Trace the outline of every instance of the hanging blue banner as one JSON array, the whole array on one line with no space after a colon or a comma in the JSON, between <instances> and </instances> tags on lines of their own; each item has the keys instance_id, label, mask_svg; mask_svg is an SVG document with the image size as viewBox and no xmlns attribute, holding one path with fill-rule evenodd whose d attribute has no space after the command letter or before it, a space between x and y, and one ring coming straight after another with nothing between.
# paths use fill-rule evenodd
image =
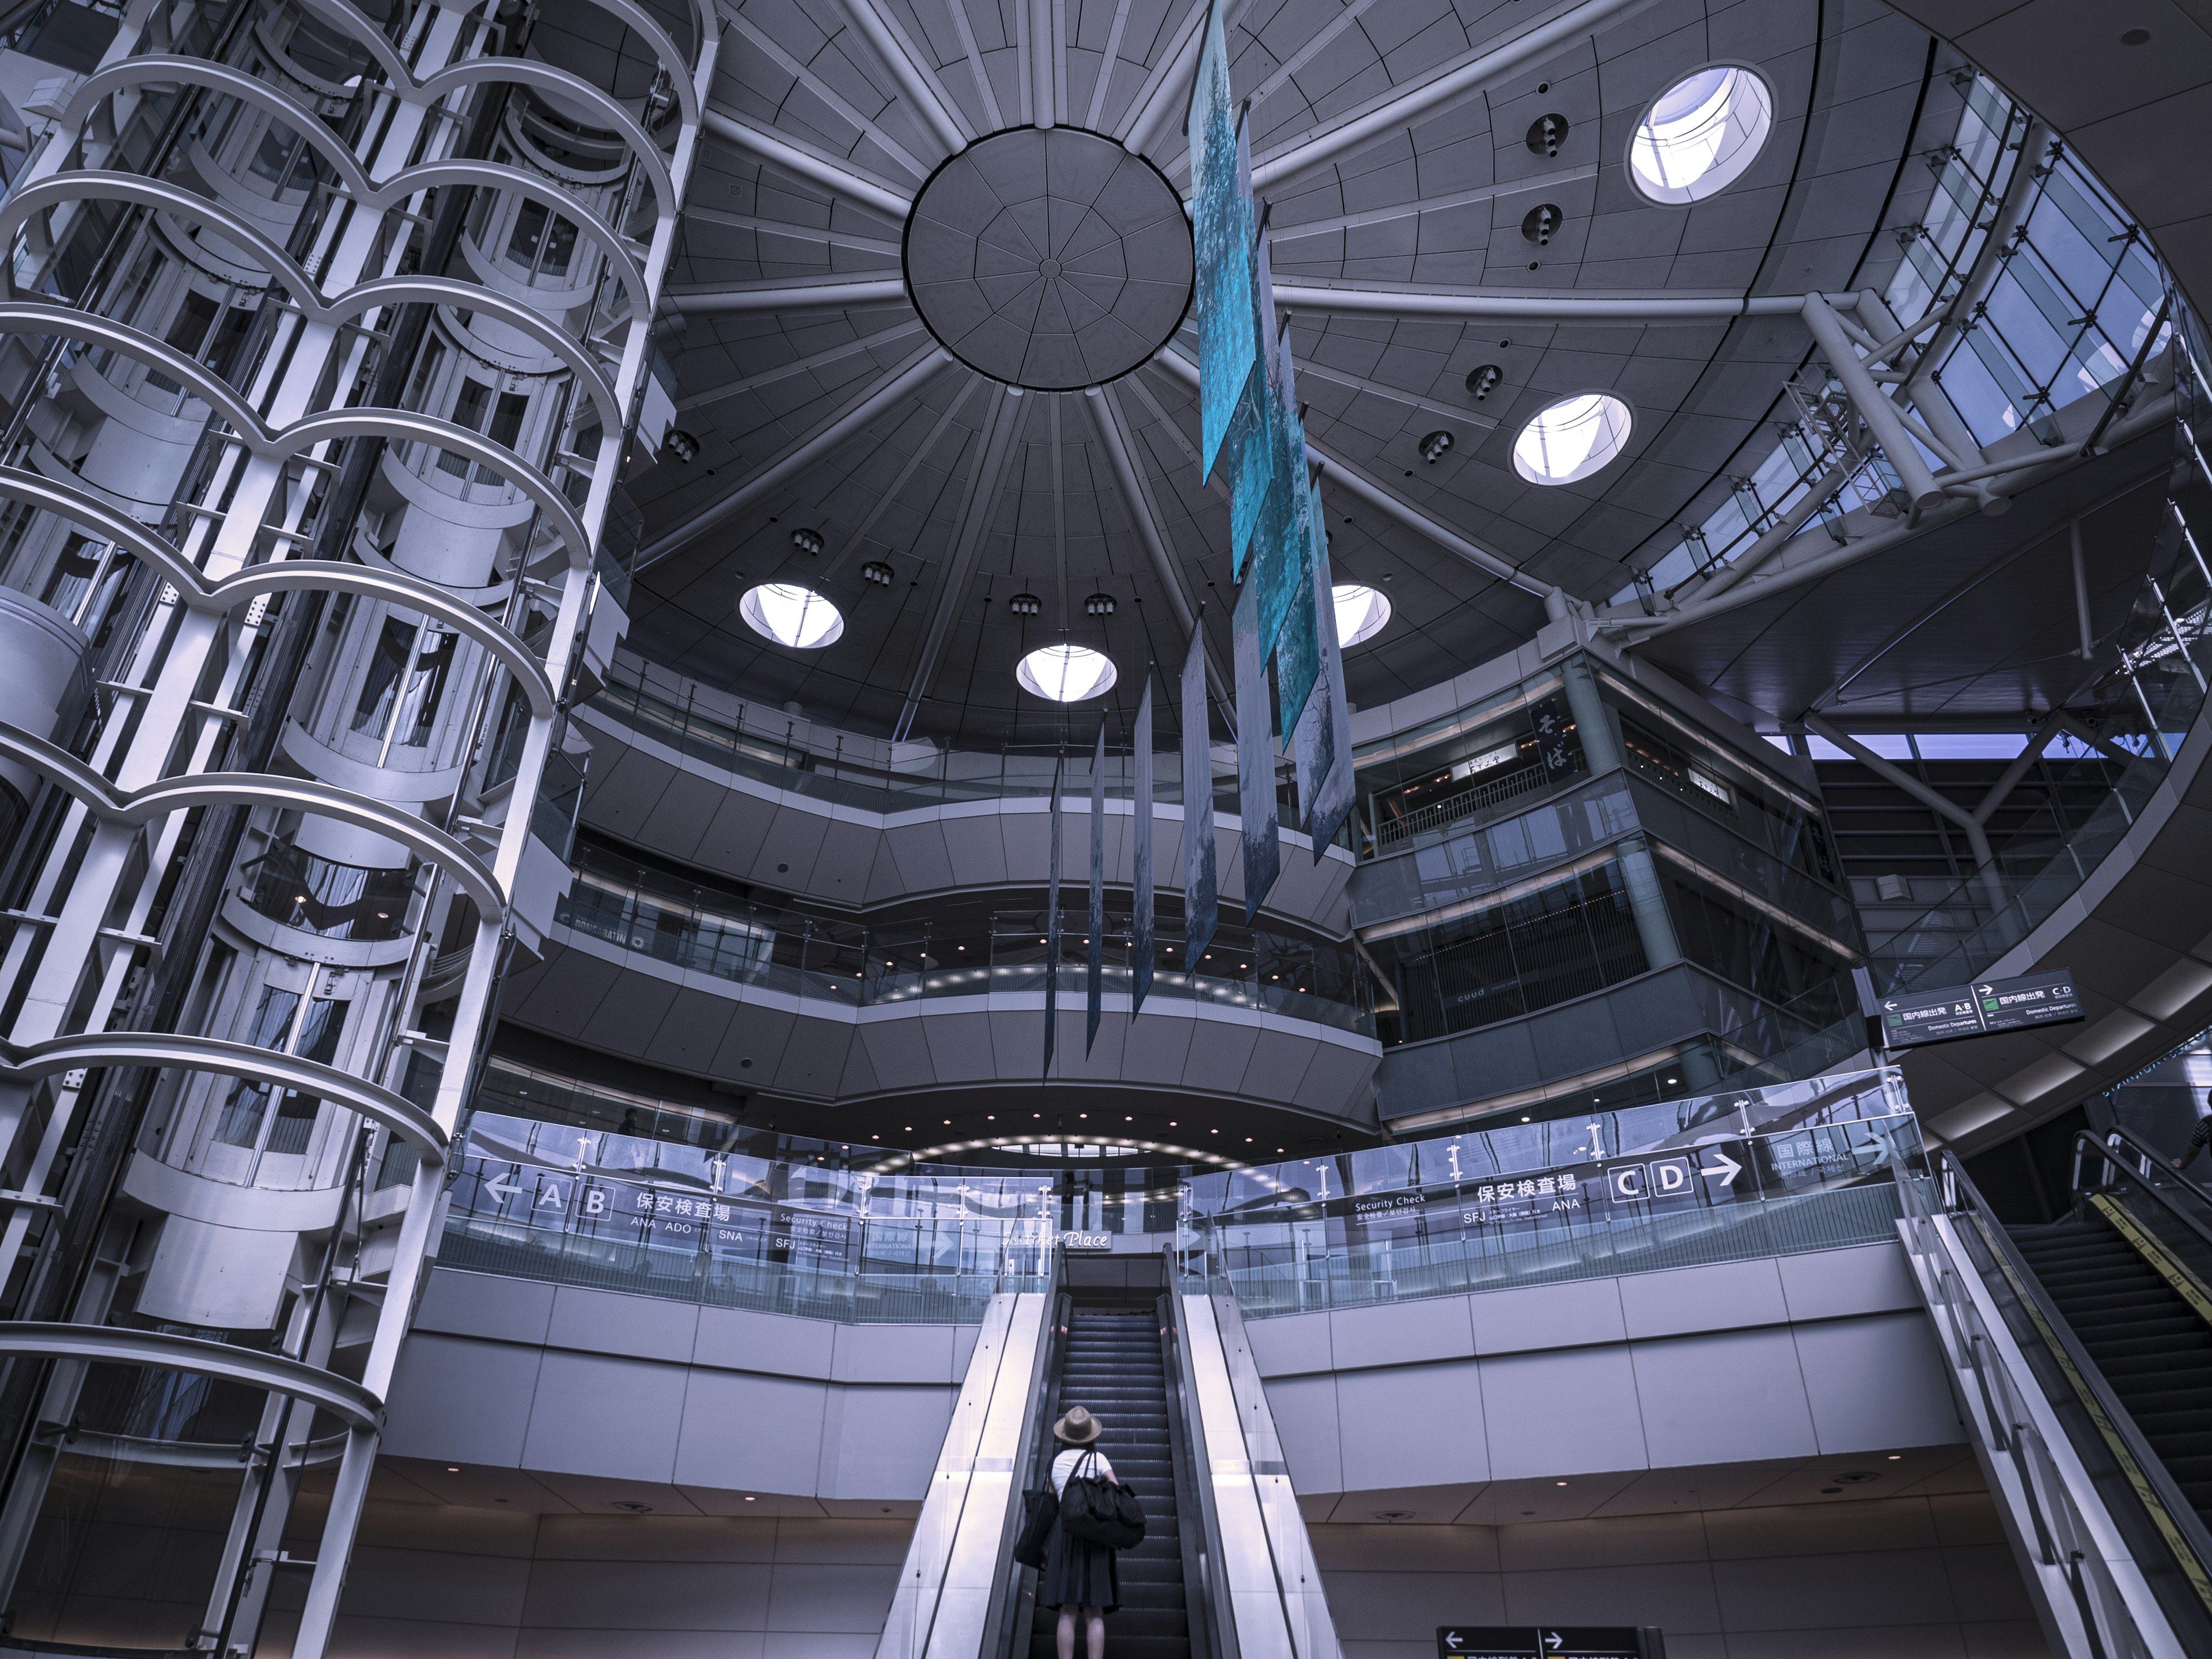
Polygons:
<instances>
[{"instance_id":1,"label":"hanging blue banner","mask_svg":"<svg viewBox=\"0 0 2212 1659\"><path fill-rule=\"evenodd\" d=\"M1253 231L1249 189L1241 190L1236 158L1238 131L1231 90L1223 0L1212 0L1200 54L1187 125L1190 159L1200 372L1201 480L1210 478L1237 409L1261 356L1261 338L1254 325L1249 253Z\"/></svg>"},{"instance_id":2,"label":"hanging blue banner","mask_svg":"<svg viewBox=\"0 0 2212 1659\"><path fill-rule=\"evenodd\" d=\"M1279 815L1274 770L1276 750L1273 735L1269 690L1262 650L1257 635L1258 584L1256 580L1246 583L1232 617L1237 709L1239 795L1246 923L1251 923L1280 872Z\"/></svg>"},{"instance_id":3,"label":"hanging blue banner","mask_svg":"<svg viewBox=\"0 0 2212 1659\"><path fill-rule=\"evenodd\" d=\"M1182 842L1186 971L1193 971L1213 939L1218 920L1218 890L1206 675L1202 623L1194 623L1180 681L1181 751L1181 792L1184 823Z\"/></svg>"},{"instance_id":4,"label":"hanging blue banner","mask_svg":"<svg viewBox=\"0 0 2212 1659\"><path fill-rule=\"evenodd\" d=\"M1048 882L1046 946L1047 953L1046 994L1044 1014L1043 1077L1049 1075L1056 1035L1057 984L1061 933L1060 905L1062 803L1061 787L1064 758L1056 758L1050 801Z\"/></svg>"},{"instance_id":5,"label":"hanging blue banner","mask_svg":"<svg viewBox=\"0 0 2212 1659\"><path fill-rule=\"evenodd\" d=\"M1105 745L1105 722L1102 720L1091 765L1090 806L1090 852L1087 926L1085 1057L1089 1057L1102 1018L1104 925L1103 887Z\"/></svg>"},{"instance_id":6,"label":"hanging blue banner","mask_svg":"<svg viewBox=\"0 0 2212 1659\"><path fill-rule=\"evenodd\" d=\"M1315 728L1309 766L1315 778L1306 824L1316 864L1353 809L1356 799L1352 746L1340 646L1336 623L1333 583L1319 481L1311 485L1311 521L1315 526L1313 590L1319 647L1319 667L1315 692L1309 699L1301 730L1311 720ZM1299 786L1302 808L1307 799L1307 785L1302 777Z\"/></svg>"},{"instance_id":7,"label":"hanging blue banner","mask_svg":"<svg viewBox=\"0 0 2212 1659\"><path fill-rule=\"evenodd\" d=\"M1152 685L1149 665L1133 736L1133 926L1131 1016L1133 1021L1150 990L1154 974L1155 900L1153 801Z\"/></svg>"}]
</instances>

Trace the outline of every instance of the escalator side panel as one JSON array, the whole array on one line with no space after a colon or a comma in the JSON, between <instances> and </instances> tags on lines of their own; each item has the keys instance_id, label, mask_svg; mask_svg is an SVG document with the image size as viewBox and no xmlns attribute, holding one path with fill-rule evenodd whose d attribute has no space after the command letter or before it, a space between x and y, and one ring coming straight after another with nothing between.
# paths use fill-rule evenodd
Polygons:
<instances>
[{"instance_id":1,"label":"escalator side panel","mask_svg":"<svg viewBox=\"0 0 2212 1659\"><path fill-rule=\"evenodd\" d=\"M902 1570L899 1586L877 1649L877 1659L980 1659L995 1583L1000 1582L1000 1564L1011 1547L1010 1524L1015 1511L1014 1469L1045 1335L1046 1293L994 1295L989 1304Z\"/></svg>"},{"instance_id":2,"label":"escalator side panel","mask_svg":"<svg viewBox=\"0 0 2212 1659\"><path fill-rule=\"evenodd\" d=\"M1225 1578L1239 1659L1341 1659L1341 1651L1303 1515L1298 1510L1273 1421L1233 1299L1188 1294L1181 1298L1196 1395L1197 1435L1212 1486L1218 1535L1213 1558Z\"/></svg>"}]
</instances>

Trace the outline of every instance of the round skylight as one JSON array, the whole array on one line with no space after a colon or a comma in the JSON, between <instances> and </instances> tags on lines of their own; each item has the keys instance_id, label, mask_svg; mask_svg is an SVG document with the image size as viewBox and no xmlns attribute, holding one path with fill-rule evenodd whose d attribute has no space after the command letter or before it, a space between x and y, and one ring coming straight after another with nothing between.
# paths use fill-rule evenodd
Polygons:
<instances>
[{"instance_id":1,"label":"round skylight","mask_svg":"<svg viewBox=\"0 0 2212 1659\"><path fill-rule=\"evenodd\" d=\"M1632 413L1621 400L1604 393L1586 393L1553 404L1532 418L1516 438L1513 449L1514 465L1522 477L1535 484L1557 485L1576 482L1596 473L1617 456L1626 443L1632 427Z\"/></svg>"},{"instance_id":2,"label":"round skylight","mask_svg":"<svg viewBox=\"0 0 2212 1659\"><path fill-rule=\"evenodd\" d=\"M1737 179L1756 158L1772 125L1772 97L1764 81L1751 70L1731 65L1711 65L1674 83L1653 101L1636 131L1630 147L1630 170L1638 189L1652 201L1681 205L1709 197Z\"/></svg>"},{"instance_id":3,"label":"round skylight","mask_svg":"<svg viewBox=\"0 0 2212 1659\"><path fill-rule=\"evenodd\" d=\"M1034 650L1021 659L1015 672L1018 684L1028 691L1052 701L1065 703L1081 702L1103 695L1115 684L1117 674L1112 661L1102 653L1079 645L1053 645Z\"/></svg>"},{"instance_id":4,"label":"round skylight","mask_svg":"<svg viewBox=\"0 0 2212 1659\"><path fill-rule=\"evenodd\" d=\"M843 633L843 617L830 600L812 590L796 584L774 583L759 585L744 592L739 603L740 616L755 631L778 643L799 649L816 649L834 643Z\"/></svg>"},{"instance_id":5,"label":"round skylight","mask_svg":"<svg viewBox=\"0 0 2212 1659\"><path fill-rule=\"evenodd\" d=\"M1372 638L1386 625L1392 613L1389 599L1376 589L1360 584L1343 583L1333 586L1334 605L1340 648L1347 648Z\"/></svg>"}]
</instances>

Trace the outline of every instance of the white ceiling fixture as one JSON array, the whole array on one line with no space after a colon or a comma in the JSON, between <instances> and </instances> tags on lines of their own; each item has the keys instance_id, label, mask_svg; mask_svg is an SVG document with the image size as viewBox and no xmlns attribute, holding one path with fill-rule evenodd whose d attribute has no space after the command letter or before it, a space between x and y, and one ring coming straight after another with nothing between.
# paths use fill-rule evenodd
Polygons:
<instances>
[{"instance_id":1,"label":"white ceiling fixture","mask_svg":"<svg viewBox=\"0 0 2212 1659\"><path fill-rule=\"evenodd\" d=\"M1656 203L1680 206L1717 193L1744 173L1758 155L1772 125L1772 96L1763 78L1748 69L1724 64L1701 69L1675 82L1653 101L1632 137L1629 157L1631 175L1641 192Z\"/></svg>"},{"instance_id":2,"label":"white ceiling fixture","mask_svg":"<svg viewBox=\"0 0 2212 1659\"><path fill-rule=\"evenodd\" d=\"M750 588L742 596L738 608L743 619L757 632L777 643L799 649L817 649L834 643L843 633L844 619L836 606L827 598L801 585L772 582Z\"/></svg>"},{"instance_id":3,"label":"white ceiling fixture","mask_svg":"<svg viewBox=\"0 0 2212 1659\"><path fill-rule=\"evenodd\" d=\"M1361 584L1339 583L1332 589L1340 648L1348 648L1374 637L1389 622L1392 609L1389 600L1380 590Z\"/></svg>"},{"instance_id":4,"label":"white ceiling fixture","mask_svg":"<svg viewBox=\"0 0 2212 1659\"><path fill-rule=\"evenodd\" d=\"M1624 402L1608 394L1590 392L1560 400L1542 410L1528 422L1514 442L1513 458L1516 469L1525 480L1541 485L1560 485L1576 482L1596 473L1620 454L1632 431L1632 416Z\"/></svg>"},{"instance_id":5,"label":"white ceiling fixture","mask_svg":"<svg viewBox=\"0 0 2212 1659\"><path fill-rule=\"evenodd\" d=\"M1111 659L1094 649L1079 645L1053 645L1033 650L1020 659L1015 673L1018 684L1030 693L1062 704L1083 702L1103 695L1115 685L1118 675Z\"/></svg>"}]
</instances>

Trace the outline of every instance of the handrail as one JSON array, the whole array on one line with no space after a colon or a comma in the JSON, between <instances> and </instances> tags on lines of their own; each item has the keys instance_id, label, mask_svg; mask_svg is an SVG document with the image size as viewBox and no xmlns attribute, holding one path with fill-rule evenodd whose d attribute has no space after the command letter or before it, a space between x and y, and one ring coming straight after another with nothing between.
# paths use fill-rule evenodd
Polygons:
<instances>
[{"instance_id":1,"label":"handrail","mask_svg":"<svg viewBox=\"0 0 2212 1659\"><path fill-rule=\"evenodd\" d=\"M2166 1163L2163 1156L2131 1132L2118 1127L2106 1131L2101 1140L2094 1131L2078 1131L2075 1139L2075 1161L2072 1187L2077 1200L2090 1194L2085 1184L2084 1152L2094 1154L2100 1162L2124 1170L2127 1167L2112 1143L2124 1144L2138 1154L2146 1167L2130 1172L2139 1186L2208 1247L2212 1249L2212 1228L2184 1209L2166 1192L2148 1180L2148 1164ZM2212 1193L2176 1170L2166 1170L2175 1183L2187 1188L2209 1206L2212 1206Z\"/></svg>"},{"instance_id":2,"label":"handrail","mask_svg":"<svg viewBox=\"0 0 2212 1659\"><path fill-rule=\"evenodd\" d=\"M1905 1215L1899 1227L1939 1338L1959 1382L1972 1378L1971 1393L1961 1387L1961 1415L1984 1435L1993 1459L2005 1458L2032 1527L2022 1542L2033 1554L2035 1566L2060 1576L2094 1659L2153 1652L2125 1589L2117 1581L2099 1540L2106 1528L2086 1516L2039 1423L2039 1413L2020 1390L1998 1332L1990 1328L1966 1285L1919 1182L1899 1182ZM2004 1462L1995 1462L1992 1484L2007 1498ZM2086 1499L2101 1511L2103 1505L2093 1482ZM2138 1577L2133 1581L2151 1595L2152 1609L2161 1613L2154 1594ZM2069 1464L2078 1463L2072 1446L2063 1446Z\"/></svg>"},{"instance_id":3,"label":"handrail","mask_svg":"<svg viewBox=\"0 0 2212 1659\"><path fill-rule=\"evenodd\" d=\"M1221 1532L1213 1478L1213 1463L1200 1419L1188 1314L1180 1267L1171 1247L1164 1250L1164 1304L1170 1311L1174 1369L1170 1382L1170 1433L1179 1426L1188 1447L1195 1503L1186 1514L1179 1510L1187 1563L1194 1553L1188 1540L1194 1525L1206 1547L1197 1552L1199 1571L1194 1577L1185 1569L1186 1618L1195 1626L1202 1620L1212 1659L1241 1659L1234 1601L1222 1558Z\"/></svg>"},{"instance_id":4,"label":"handrail","mask_svg":"<svg viewBox=\"0 0 2212 1659\"><path fill-rule=\"evenodd\" d=\"M1947 1149L1937 1158L1946 1192L1976 1224L1975 1229L2096 1428L2208 1616L2212 1616L2212 1534L2181 1492L2172 1474L2153 1449L2002 1224L1997 1222L1958 1158Z\"/></svg>"},{"instance_id":5,"label":"handrail","mask_svg":"<svg viewBox=\"0 0 2212 1659\"><path fill-rule=\"evenodd\" d=\"M1011 1547L1026 1518L1026 1493L1049 1468L1050 1390L1058 1383L1066 1341L1068 1299L1063 1280L1062 1252L1052 1249L1043 1294L1047 1299L1046 1319L1018 1446L1012 1462L1015 1474L1005 1547L999 1554L979 1653L981 1659L1016 1659L1028 1650L1035 1594L1024 1577L1024 1569L1012 1559Z\"/></svg>"}]
</instances>

